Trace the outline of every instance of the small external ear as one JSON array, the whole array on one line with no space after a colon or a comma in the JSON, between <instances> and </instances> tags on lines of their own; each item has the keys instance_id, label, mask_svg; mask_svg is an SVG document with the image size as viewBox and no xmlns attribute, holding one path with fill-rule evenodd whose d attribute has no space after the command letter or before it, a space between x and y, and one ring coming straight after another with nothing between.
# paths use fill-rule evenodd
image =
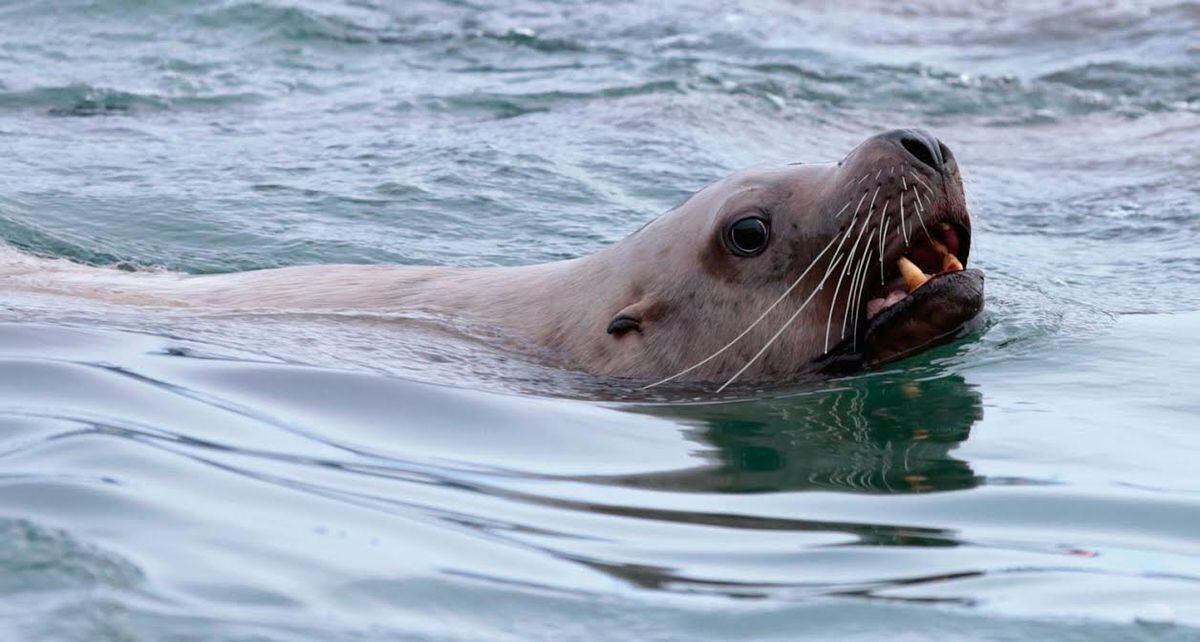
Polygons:
<instances>
[{"instance_id":1,"label":"small external ear","mask_svg":"<svg viewBox=\"0 0 1200 642\"><path fill-rule=\"evenodd\" d=\"M607 327L607 333L611 335L615 335L619 336L631 331L641 332L641 325L645 310L645 306L642 302L638 302L623 309L616 314Z\"/></svg>"},{"instance_id":2,"label":"small external ear","mask_svg":"<svg viewBox=\"0 0 1200 642\"><path fill-rule=\"evenodd\" d=\"M632 330L641 331L641 325L639 320L626 316L618 316L611 321L607 328L607 333L620 335Z\"/></svg>"}]
</instances>

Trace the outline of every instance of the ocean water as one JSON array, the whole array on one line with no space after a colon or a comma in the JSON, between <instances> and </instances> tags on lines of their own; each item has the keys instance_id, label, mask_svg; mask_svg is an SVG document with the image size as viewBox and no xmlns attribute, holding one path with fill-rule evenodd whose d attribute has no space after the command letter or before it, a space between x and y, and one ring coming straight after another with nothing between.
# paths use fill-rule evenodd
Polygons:
<instances>
[{"instance_id":1,"label":"ocean water","mask_svg":"<svg viewBox=\"0 0 1200 642\"><path fill-rule=\"evenodd\" d=\"M1200 164L1200 2L1146 0L915 2L458 0L340 1L0 0L0 240L28 251L100 265L210 273L312 263L512 265L578 256L618 240L707 183L746 165L837 159L868 135L898 126L927 127L956 151L975 225L971 262L988 273L987 323L976 335L879 371L817 385L746 389L719 399L700 389L638 398L609 383L526 364L481 345L430 342L416 327L370 318L168 315L0 290L0 640L1036 639L1200 640Z\"/></svg>"}]
</instances>

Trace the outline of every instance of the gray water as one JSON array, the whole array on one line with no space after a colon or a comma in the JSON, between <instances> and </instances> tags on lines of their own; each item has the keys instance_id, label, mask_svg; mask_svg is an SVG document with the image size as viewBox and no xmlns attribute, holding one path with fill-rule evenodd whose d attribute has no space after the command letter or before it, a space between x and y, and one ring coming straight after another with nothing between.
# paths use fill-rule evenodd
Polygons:
<instances>
[{"instance_id":1,"label":"gray water","mask_svg":"<svg viewBox=\"0 0 1200 642\"><path fill-rule=\"evenodd\" d=\"M988 273L987 323L975 336L870 374L814 385L782 385L717 400L697 389L632 400L618 384L528 365L481 344L428 341L417 320L187 316L111 308L53 297L0 293L0 639L158 640L425 639L1200 639L1200 392L1200 2L675 2L222 2L191 5L164 0L0 1L0 240L35 253L102 265L208 273L313 263L513 265L578 256L618 240L707 183L746 165L838 159L866 136L897 126L926 126L956 151L975 225L971 262Z\"/></svg>"}]
</instances>

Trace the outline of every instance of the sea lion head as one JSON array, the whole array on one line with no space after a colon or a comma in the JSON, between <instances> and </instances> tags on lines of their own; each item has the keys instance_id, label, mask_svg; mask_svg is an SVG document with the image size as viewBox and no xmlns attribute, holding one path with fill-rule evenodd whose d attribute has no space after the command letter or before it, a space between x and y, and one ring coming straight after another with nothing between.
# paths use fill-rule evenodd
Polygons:
<instances>
[{"instance_id":1,"label":"sea lion head","mask_svg":"<svg viewBox=\"0 0 1200 642\"><path fill-rule=\"evenodd\" d=\"M815 371L844 372L901 358L960 334L983 310L982 272L966 268L972 235L958 165L948 146L922 130L895 130L866 139L839 162L750 169L715 182L607 251L597 254L609 306L593 327L588 354L595 369L623 376L725 382L735 377L743 381L781 380Z\"/></svg>"}]
</instances>

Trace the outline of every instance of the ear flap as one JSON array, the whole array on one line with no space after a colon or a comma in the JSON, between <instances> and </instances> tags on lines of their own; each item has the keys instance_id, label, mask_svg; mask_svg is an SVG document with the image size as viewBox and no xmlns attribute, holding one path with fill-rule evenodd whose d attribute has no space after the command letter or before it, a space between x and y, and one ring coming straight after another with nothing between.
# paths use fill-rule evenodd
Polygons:
<instances>
[{"instance_id":1,"label":"ear flap","mask_svg":"<svg viewBox=\"0 0 1200 642\"><path fill-rule=\"evenodd\" d=\"M639 301L623 309L617 313L611 321L607 328L607 334L620 336L629 331L634 331L641 332L641 325L645 314L646 306L644 302Z\"/></svg>"}]
</instances>

